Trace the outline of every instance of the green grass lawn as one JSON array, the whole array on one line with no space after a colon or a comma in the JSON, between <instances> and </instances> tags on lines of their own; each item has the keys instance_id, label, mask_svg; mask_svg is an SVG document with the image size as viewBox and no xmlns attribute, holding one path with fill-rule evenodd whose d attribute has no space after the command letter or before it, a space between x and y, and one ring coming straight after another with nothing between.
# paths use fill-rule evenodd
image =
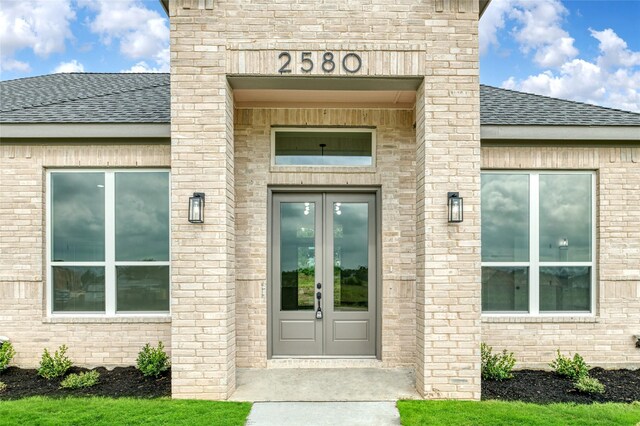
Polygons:
<instances>
[{"instance_id":1,"label":"green grass lawn","mask_svg":"<svg viewBox=\"0 0 640 426\"><path fill-rule=\"evenodd\" d=\"M118 425L183 425L187 426L204 425L221 425L228 426L244 424L251 408L251 403L184 400L173 400L164 398L147 400L127 398L112 399L108 398L81 398L53 399L41 397L35 397L11 401L0 401L0 425L36 425L40 426L59 425L88 425L92 426L105 425L113 426Z\"/></svg>"},{"instance_id":2,"label":"green grass lawn","mask_svg":"<svg viewBox=\"0 0 640 426\"><path fill-rule=\"evenodd\" d=\"M540 405L527 403L514 402L492 401L473 402L469 401L414 401L402 400L397 403L401 418L402 425L406 426L411 425L476 426L489 425L493 426L508 425L532 425L549 426L556 425L569 426L573 425L580 426L598 425L607 426L619 425L634 426L640 423L640 404L595 404L591 405L561 404Z\"/></svg>"}]
</instances>

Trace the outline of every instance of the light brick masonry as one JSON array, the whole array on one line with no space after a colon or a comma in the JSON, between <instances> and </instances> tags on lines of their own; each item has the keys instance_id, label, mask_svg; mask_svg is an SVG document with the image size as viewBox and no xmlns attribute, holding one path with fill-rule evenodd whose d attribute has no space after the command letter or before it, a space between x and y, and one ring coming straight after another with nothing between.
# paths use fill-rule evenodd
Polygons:
<instances>
[{"instance_id":1,"label":"light brick masonry","mask_svg":"<svg viewBox=\"0 0 640 426\"><path fill-rule=\"evenodd\" d=\"M69 344L71 358L79 365L132 365L142 344L163 340L172 354L172 391L175 398L227 399L235 388L236 368L270 368L323 365L320 361L270 360L268 356L268 188L272 186L380 188L381 198L381 336L379 360L352 360L350 366L415 367L417 390L426 398L480 399L480 341L516 352L520 367L545 367L557 349L580 352L592 366L639 366L640 356L632 336L640 331L640 215L633 207L640 203L640 147L632 142L623 147L608 143L551 147L517 142L499 145L480 139L478 60L478 1L468 0L279 1L171 0L170 5L171 33L171 143L63 143L3 142L0 146L0 334L9 336L17 349L16 364L35 367L43 348ZM45 180L48 167L171 167L171 318L52 318L46 313ZM585 170L596 171L597 305L594 317L481 318L480 205L480 169ZM279 77L282 82L303 75L308 78L333 77L337 82L352 78L408 77L417 82L415 107L391 109L344 105L340 107L288 107L236 105L228 76L252 78ZM271 128L279 126L325 126L372 127L376 129L376 165L370 168L333 168L271 167ZM206 192L205 224L187 223L187 199L194 192ZM447 223L446 193L459 190L466 206L463 224ZM361 55L362 68L351 74L343 65L351 51ZM300 52L310 52L316 67L307 75L300 70ZM280 76L283 50L292 53L291 72ZM337 68L330 73L322 69L322 56L331 51ZM345 366L341 360L330 360L324 366Z\"/></svg>"}]
</instances>

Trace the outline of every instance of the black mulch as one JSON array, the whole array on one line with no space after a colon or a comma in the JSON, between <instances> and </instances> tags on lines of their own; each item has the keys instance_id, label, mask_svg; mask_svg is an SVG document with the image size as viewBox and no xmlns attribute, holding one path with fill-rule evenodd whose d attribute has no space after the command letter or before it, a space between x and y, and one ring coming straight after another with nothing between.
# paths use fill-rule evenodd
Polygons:
<instances>
[{"instance_id":1,"label":"black mulch","mask_svg":"<svg viewBox=\"0 0 640 426\"><path fill-rule=\"evenodd\" d=\"M577 391L569 379L548 371L528 370L514 371L514 378L502 381L482 380L482 399L512 400L537 403L571 402L585 404L597 402L616 402L629 403L635 401L640 401L640 370L605 370L601 368L595 368L590 371L590 376L599 379L605 386L605 394L599 395L585 394Z\"/></svg>"},{"instance_id":2,"label":"black mulch","mask_svg":"<svg viewBox=\"0 0 640 426\"><path fill-rule=\"evenodd\" d=\"M604 395L592 395L580 393L574 389L571 381L552 372L535 370L514 371L514 379L500 381L482 380L482 399L515 400L537 403L572 402L577 403L610 402L627 402L640 401L640 370L606 370L596 367L590 371L590 375L600 380L606 386ZM100 373L99 383L91 388L74 390L60 389L60 379L47 380L38 376L36 370L10 367L0 374L0 380L7 385L7 389L0 393L0 400L15 399L39 395L57 398L71 396L131 397L144 398L169 397L171 393L170 371L166 372L158 378L145 378L133 367L119 367L109 371L104 368L95 369ZM73 367L68 373L79 373L88 369Z\"/></svg>"},{"instance_id":3,"label":"black mulch","mask_svg":"<svg viewBox=\"0 0 640 426\"><path fill-rule=\"evenodd\" d=\"M170 371L166 371L158 378L146 378L137 370L133 367L117 367L112 370L108 370L104 368L95 368L100 374L99 381L95 386L84 389L60 389L61 379L47 380L37 375L36 369L23 369L15 367L10 367L0 374L0 380L7 385L7 389L0 393L0 400L17 399L35 395L57 398L73 396L133 397L138 398L146 398L167 397L171 396L171 388ZM84 368L72 367L68 373L78 373L89 370Z\"/></svg>"}]
</instances>

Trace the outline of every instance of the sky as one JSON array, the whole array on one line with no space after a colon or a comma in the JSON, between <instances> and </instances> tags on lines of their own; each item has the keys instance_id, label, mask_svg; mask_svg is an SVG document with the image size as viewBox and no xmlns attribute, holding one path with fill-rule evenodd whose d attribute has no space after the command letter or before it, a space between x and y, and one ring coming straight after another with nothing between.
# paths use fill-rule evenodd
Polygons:
<instances>
[{"instance_id":1,"label":"sky","mask_svg":"<svg viewBox=\"0 0 640 426\"><path fill-rule=\"evenodd\" d=\"M483 84L640 112L640 0L492 0L480 23L480 79ZM169 72L169 29L168 20L158 0L0 0L0 79L5 80L59 72Z\"/></svg>"}]
</instances>

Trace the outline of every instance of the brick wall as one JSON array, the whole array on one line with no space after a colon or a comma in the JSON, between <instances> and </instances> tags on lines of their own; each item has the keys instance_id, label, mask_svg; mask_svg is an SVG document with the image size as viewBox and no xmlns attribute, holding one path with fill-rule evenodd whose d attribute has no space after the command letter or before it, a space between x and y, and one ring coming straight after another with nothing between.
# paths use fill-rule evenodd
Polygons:
<instances>
[{"instance_id":1,"label":"brick wall","mask_svg":"<svg viewBox=\"0 0 640 426\"><path fill-rule=\"evenodd\" d=\"M482 340L498 350L505 348L514 353L518 361L517 367L548 368L548 364L556 355L556 350L561 349L565 354L579 352L591 366L637 368L640 363L640 349L636 348L634 335L640 335L640 211L636 208L640 202L640 147L632 145L620 146L610 144L590 147L565 147L507 146L482 148L482 169L567 170L579 170L596 171L596 315L592 318L553 317L549 318L484 318L482 322Z\"/></svg>"},{"instance_id":2,"label":"brick wall","mask_svg":"<svg viewBox=\"0 0 640 426\"><path fill-rule=\"evenodd\" d=\"M404 365L417 353L418 391L431 398L479 398L479 217L479 133L477 24L479 3L473 0L377 0L370 2L330 0L321 3L298 0L275 2L176 0L170 3L171 39L173 212L172 216L174 277L173 307L174 397L226 398L233 380L236 351L239 365L264 366L266 332L264 294L265 266L265 240L250 235L242 223L256 219L255 230L266 223L266 192L252 194L245 174L258 177L263 186L268 160L263 147L268 123L253 123L260 131L243 127L235 130L238 146L235 159L229 157L231 128L225 125L230 107L230 88L224 84L225 74L252 76L278 76L280 51L288 50L292 54L291 75L301 75L300 52L310 52L316 66L310 75L352 76L339 65L350 51L362 55L363 66L354 76L414 76L426 80L418 94L420 107L416 113L417 135L417 178L412 197L383 199L383 226L391 226L391 210L396 202L412 205L417 190L416 226L418 233L417 285L412 285L414 273L409 255L401 259L400 272L385 271L383 326L392 328L383 337L383 360L391 365ZM447 190L461 190L469 209L464 226L448 227L444 210ZM184 223L187 196L196 189L207 193L207 223L195 228ZM331 184L346 180L346 175L272 173L265 183L292 183L295 176L304 184ZM205 342L194 341L193 334L206 332L205 312L217 312L214 337ZM337 66L331 74L320 70L321 53L332 50ZM289 111L291 119L275 121L310 124L320 120L301 121L306 111ZM236 259L247 250L257 257L251 270ZM389 253L414 251L415 245L400 248L387 241ZM385 174L380 169L376 175L359 177L365 185ZM414 233L405 225L403 240L410 244ZM211 258L217 262L215 270L199 266ZM417 315L417 347L410 324ZM233 312L233 290L237 284L238 310ZM341 124L345 117L337 114L329 125ZM413 176L401 176L404 192ZM452 346L440 343L451 336ZM444 152L428 152L431 146ZM468 312L458 312L461 303ZM443 297L433 298L435 290ZM247 114L266 114L258 110Z\"/></svg>"},{"instance_id":3,"label":"brick wall","mask_svg":"<svg viewBox=\"0 0 640 426\"><path fill-rule=\"evenodd\" d=\"M16 350L14 364L24 367L36 367L45 347L52 350L63 344L69 347L68 354L77 366L107 366L134 365L138 351L148 342L154 344L161 339L168 347L171 341L169 319L118 318L114 319L48 318L45 306L46 283L45 234L45 177L47 168L134 167L169 167L169 145L81 144L14 144L3 142L0 146L0 334L10 338Z\"/></svg>"}]
</instances>

